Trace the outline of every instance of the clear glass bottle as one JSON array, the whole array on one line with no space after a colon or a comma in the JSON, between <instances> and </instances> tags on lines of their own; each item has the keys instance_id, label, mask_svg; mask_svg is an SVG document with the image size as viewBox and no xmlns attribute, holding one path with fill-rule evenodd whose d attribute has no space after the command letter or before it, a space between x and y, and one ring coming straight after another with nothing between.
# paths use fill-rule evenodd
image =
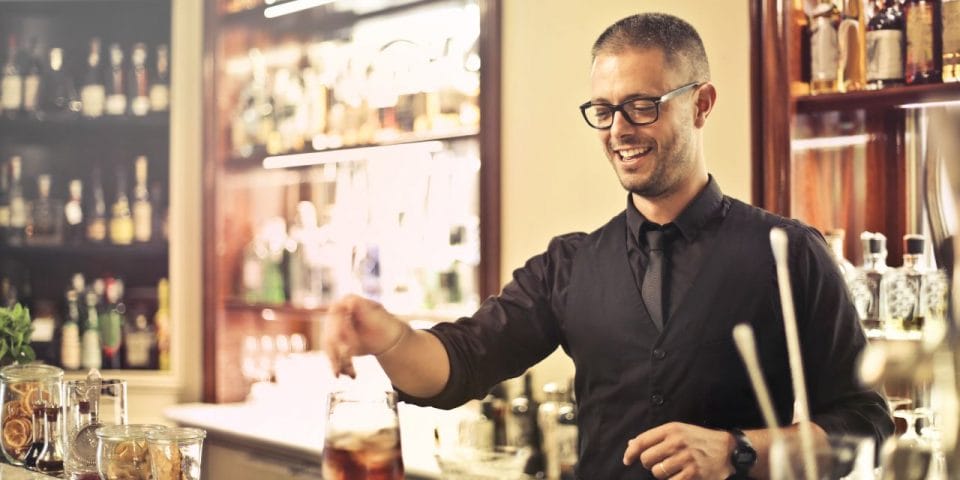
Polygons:
<instances>
[{"instance_id":1,"label":"clear glass bottle","mask_svg":"<svg viewBox=\"0 0 960 480\"><path fill-rule=\"evenodd\" d=\"M80 326L80 304L79 295L83 292L72 289L67 291L66 295L67 303L67 313L65 321L61 327L60 342L60 365L66 370L79 370L81 363Z\"/></svg>"},{"instance_id":2,"label":"clear glass bottle","mask_svg":"<svg viewBox=\"0 0 960 480\"><path fill-rule=\"evenodd\" d=\"M840 20L840 13L835 4L830 0L820 0L816 6L810 14L811 90L812 94L830 93L838 91L838 84L837 77L839 61L838 28Z\"/></svg>"},{"instance_id":3,"label":"clear glass bottle","mask_svg":"<svg viewBox=\"0 0 960 480\"><path fill-rule=\"evenodd\" d=\"M104 113L106 98L106 88L103 76L103 68L101 64L101 40L97 37L93 37L90 42L90 50L88 56L87 69L84 75L81 91L82 113L84 117L95 118L101 117Z\"/></svg>"},{"instance_id":4,"label":"clear glass bottle","mask_svg":"<svg viewBox=\"0 0 960 480\"><path fill-rule=\"evenodd\" d=\"M23 78L19 62L19 51L15 34L9 34L8 39L7 56L2 71L2 78L0 78L0 110L6 118L15 118L19 116L22 108L23 94Z\"/></svg>"},{"instance_id":5,"label":"clear glass bottle","mask_svg":"<svg viewBox=\"0 0 960 480\"><path fill-rule=\"evenodd\" d=\"M7 239L8 243L12 245L21 245L25 242L26 234L26 228L28 221L28 212L27 205L22 186L22 160L20 156L16 155L10 159L11 176L10 193L10 214L9 227Z\"/></svg>"},{"instance_id":6,"label":"clear glass bottle","mask_svg":"<svg viewBox=\"0 0 960 480\"><path fill-rule=\"evenodd\" d=\"M920 310L923 277L927 270L921 264L921 260L925 246L925 240L923 236L912 234L906 234L903 239L904 244L903 263L901 267L887 271L883 277L881 287L881 316L884 317L885 333L888 338L918 337L922 331L924 319Z\"/></svg>"},{"instance_id":7,"label":"clear glass bottle","mask_svg":"<svg viewBox=\"0 0 960 480\"><path fill-rule=\"evenodd\" d=\"M32 410L32 442L23 460L23 467L30 469L36 469L37 461L46 444L45 419L45 411L46 405L42 398L37 398L31 406Z\"/></svg>"},{"instance_id":8,"label":"clear glass bottle","mask_svg":"<svg viewBox=\"0 0 960 480\"><path fill-rule=\"evenodd\" d=\"M130 112L135 116L144 116L149 113L150 109L149 86L149 74L146 63L147 51L146 47L144 43L135 43L131 51L130 61L130 70L128 75L130 107Z\"/></svg>"},{"instance_id":9,"label":"clear glass bottle","mask_svg":"<svg viewBox=\"0 0 960 480\"><path fill-rule=\"evenodd\" d=\"M866 28L864 6L863 0L843 0L842 19L838 28L840 68L838 73L840 90L846 92L862 90L866 87L866 46L865 33Z\"/></svg>"},{"instance_id":10,"label":"clear glass bottle","mask_svg":"<svg viewBox=\"0 0 960 480\"><path fill-rule=\"evenodd\" d=\"M105 83L106 87L106 98L105 111L107 115L117 116L126 114L127 110L126 82L128 81L125 75L123 66L124 54L122 49L119 44L114 43L109 46L110 64Z\"/></svg>"},{"instance_id":11,"label":"clear glass bottle","mask_svg":"<svg viewBox=\"0 0 960 480\"><path fill-rule=\"evenodd\" d=\"M877 89L904 84L904 38L905 34L903 17L897 0L885 0L868 22L866 38L867 46L867 81L870 88Z\"/></svg>"},{"instance_id":12,"label":"clear glass bottle","mask_svg":"<svg viewBox=\"0 0 960 480\"><path fill-rule=\"evenodd\" d=\"M125 172L118 168L117 175L117 185L115 201L111 207L111 216L109 224L109 232L111 242L116 245L128 245L132 244L134 236L134 224L127 191L127 178Z\"/></svg>"},{"instance_id":13,"label":"clear glass bottle","mask_svg":"<svg viewBox=\"0 0 960 480\"><path fill-rule=\"evenodd\" d=\"M863 253L863 263L849 280L848 285L863 326L869 338L883 336L884 328L881 312L881 281L888 268L886 260L887 255L886 242L886 237L880 233L862 232L861 237Z\"/></svg>"},{"instance_id":14,"label":"clear glass bottle","mask_svg":"<svg viewBox=\"0 0 960 480\"><path fill-rule=\"evenodd\" d=\"M104 310L99 320L100 326L100 339L103 356L104 368L117 369L121 367L121 360L119 354L120 349L123 344L122 331L123 326L126 322L126 306L123 300L123 282L118 278L108 278L105 282L106 293Z\"/></svg>"},{"instance_id":15,"label":"clear glass bottle","mask_svg":"<svg viewBox=\"0 0 960 480\"><path fill-rule=\"evenodd\" d=\"M62 48L52 48L49 53L49 62L44 74L41 86L38 115L43 118L71 118L77 115L81 110L81 101L72 78L64 71L64 53Z\"/></svg>"},{"instance_id":16,"label":"clear glass bottle","mask_svg":"<svg viewBox=\"0 0 960 480\"><path fill-rule=\"evenodd\" d=\"M153 78L150 85L150 110L154 112L164 112L169 110L170 59L169 58L169 47L165 44L161 44L156 47L156 63Z\"/></svg>"},{"instance_id":17,"label":"clear glass bottle","mask_svg":"<svg viewBox=\"0 0 960 480\"><path fill-rule=\"evenodd\" d=\"M48 174L38 175L38 197L32 204L30 220L28 227L28 243L36 245L58 245L62 243L63 237L63 206L59 200L50 198L51 178Z\"/></svg>"},{"instance_id":18,"label":"clear glass bottle","mask_svg":"<svg viewBox=\"0 0 960 480\"><path fill-rule=\"evenodd\" d=\"M8 231L10 226L10 187L9 162L3 162L0 166L0 244L6 243Z\"/></svg>"},{"instance_id":19,"label":"clear glass bottle","mask_svg":"<svg viewBox=\"0 0 960 480\"><path fill-rule=\"evenodd\" d=\"M45 437L45 445L38 458L36 464L36 469L40 472L50 475L54 475L62 473L64 468L64 457L60 440L61 432L59 419L60 409L60 405L48 405L45 410L45 422L44 427Z\"/></svg>"},{"instance_id":20,"label":"clear glass bottle","mask_svg":"<svg viewBox=\"0 0 960 480\"><path fill-rule=\"evenodd\" d=\"M157 342L156 329L150 323L145 312L139 312L133 316L133 321L124 324L124 368L139 369L157 369Z\"/></svg>"},{"instance_id":21,"label":"clear glass bottle","mask_svg":"<svg viewBox=\"0 0 960 480\"><path fill-rule=\"evenodd\" d=\"M78 179L74 179L70 181L68 189L70 198L64 206L64 238L66 243L75 244L83 243L86 229L82 199L82 182Z\"/></svg>"},{"instance_id":22,"label":"clear glass bottle","mask_svg":"<svg viewBox=\"0 0 960 480\"><path fill-rule=\"evenodd\" d=\"M86 301L86 320L81 338L81 366L85 369L100 369L102 364L99 328L99 314L97 307L99 300L99 296L94 289L90 289L85 293Z\"/></svg>"},{"instance_id":23,"label":"clear glass bottle","mask_svg":"<svg viewBox=\"0 0 960 480\"><path fill-rule=\"evenodd\" d=\"M86 224L86 236L87 240L93 243L102 243L106 240L107 234L107 211L104 191L99 167L95 166L92 171L92 195L91 204L89 207L89 217Z\"/></svg>"},{"instance_id":24,"label":"clear glass bottle","mask_svg":"<svg viewBox=\"0 0 960 480\"><path fill-rule=\"evenodd\" d=\"M147 179L148 160L146 156L140 155L135 162L135 179L133 213L134 235L134 240L138 242L148 242L152 239L153 215L153 206L149 194Z\"/></svg>"}]
</instances>

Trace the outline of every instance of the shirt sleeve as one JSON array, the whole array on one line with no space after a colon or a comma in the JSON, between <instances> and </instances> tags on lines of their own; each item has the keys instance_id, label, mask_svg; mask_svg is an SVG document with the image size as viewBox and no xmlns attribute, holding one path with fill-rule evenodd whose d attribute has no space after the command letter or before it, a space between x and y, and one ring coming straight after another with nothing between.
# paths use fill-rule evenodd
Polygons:
<instances>
[{"instance_id":1,"label":"shirt sleeve","mask_svg":"<svg viewBox=\"0 0 960 480\"><path fill-rule=\"evenodd\" d=\"M414 404L448 409L456 407L471 399L482 399L492 387L503 380L521 375L529 368L546 357L558 347L561 337L556 314L551 306L554 292L566 276L572 257L584 234L570 234L552 239L546 252L532 258L522 267L514 271L512 281L507 284L499 295L486 299L475 314L450 323L441 323L428 330L441 341L449 357L450 375L447 384L439 394L430 398L418 398L399 392L401 400Z\"/></svg>"},{"instance_id":2,"label":"shirt sleeve","mask_svg":"<svg viewBox=\"0 0 960 480\"><path fill-rule=\"evenodd\" d=\"M831 435L850 435L874 438L878 448L893 431L894 425L884 397L876 391L863 386L859 380L859 359L866 344L866 338L844 280L821 235L814 229L803 226L793 226L790 230L791 273L806 381L810 406L811 420Z\"/></svg>"}]
</instances>

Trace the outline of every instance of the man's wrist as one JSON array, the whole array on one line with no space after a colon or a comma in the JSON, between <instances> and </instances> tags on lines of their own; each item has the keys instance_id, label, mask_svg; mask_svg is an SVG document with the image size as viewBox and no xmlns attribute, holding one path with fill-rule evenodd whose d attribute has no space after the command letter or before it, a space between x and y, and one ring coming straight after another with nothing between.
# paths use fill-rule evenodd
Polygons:
<instances>
[{"instance_id":1,"label":"man's wrist","mask_svg":"<svg viewBox=\"0 0 960 480\"><path fill-rule=\"evenodd\" d=\"M733 446L730 450L729 464L733 470L730 479L743 480L748 479L750 470L756 465L758 456L749 439L741 430L735 428L728 430L733 442Z\"/></svg>"}]
</instances>

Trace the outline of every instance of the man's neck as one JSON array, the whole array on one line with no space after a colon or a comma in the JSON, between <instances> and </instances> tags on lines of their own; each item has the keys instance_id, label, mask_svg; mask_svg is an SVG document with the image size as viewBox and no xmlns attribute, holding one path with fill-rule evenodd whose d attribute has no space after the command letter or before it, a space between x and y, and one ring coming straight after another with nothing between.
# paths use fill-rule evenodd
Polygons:
<instances>
[{"instance_id":1,"label":"man's neck","mask_svg":"<svg viewBox=\"0 0 960 480\"><path fill-rule=\"evenodd\" d=\"M631 194L632 201L639 212L649 221L662 225L672 222L707 185L710 177L704 172L698 174L689 181L681 183L678 189L663 196L652 198L642 197L636 194Z\"/></svg>"}]
</instances>

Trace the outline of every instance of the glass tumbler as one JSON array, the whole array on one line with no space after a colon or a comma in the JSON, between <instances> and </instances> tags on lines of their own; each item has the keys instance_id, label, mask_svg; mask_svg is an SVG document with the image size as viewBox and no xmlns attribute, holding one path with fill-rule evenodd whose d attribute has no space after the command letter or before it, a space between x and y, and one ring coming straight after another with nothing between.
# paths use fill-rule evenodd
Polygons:
<instances>
[{"instance_id":1,"label":"glass tumbler","mask_svg":"<svg viewBox=\"0 0 960 480\"><path fill-rule=\"evenodd\" d=\"M33 414L35 409L43 409L50 406L58 407L61 403L61 387L63 376L63 370L52 366L37 364L20 365L15 364L0 369L0 394L3 404L0 414L0 423L2 430L2 452L8 462L15 465L22 466L34 439Z\"/></svg>"},{"instance_id":2,"label":"glass tumbler","mask_svg":"<svg viewBox=\"0 0 960 480\"><path fill-rule=\"evenodd\" d=\"M874 480L875 445L872 439L849 436L829 436L827 445L816 445L814 454L817 472L816 480ZM778 440L771 445L770 456L770 480L803 480L807 478L799 437L791 437Z\"/></svg>"},{"instance_id":3,"label":"glass tumbler","mask_svg":"<svg viewBox=\"0 0 960 480\"><path fill-rule=\"evenodd\" d=\"M147 433L147 446L151 459L152 480L199 480L201 475L202 444L206 434L205 430L197 428L178 427L151 431Z\"/></svg>"},{"instance_id":4,"label":"glass tumbler","mask_svg":"<svg viewBox=\"0 0 960 480\"><path fill-rule=\"evenodd\" d=\"M63 421L62 438L65 478L72 480L95 480L100 478L97 467L97 450L99 442L96 432L98 428L110 425L127 425L127 384L125 380L106 379L104 380L75 380L65 382L63 386L63 409L61 415Z\"/></svg>"},{"instance_id":5,"label":"glass tumbler","mask_svg":"<svg viewBox=\"0 0 960 480\"><path fill-rule=\"evenodd\" d=\"M97 456L97 468L100 480L149 480L151 476L151 464L146 442L147 432L163 430L167 427L159 425L145 424L129 424L127 425L108 425L97 428L95 432L98 439Z\"/></svg>"},{"instance_id":6,"label":"glass tumbler","mask_svg":"<svg viewBox=\"0 0 960 480\"><path fill-rule=\"evenodd\" d=\"M322 475L325 480L402 480L404 476L400 440L399 423L394 392L379 391L371 392L357 390L353 391L336 391L329 394L323 453Z\"/></svg>"}]
</instances>

